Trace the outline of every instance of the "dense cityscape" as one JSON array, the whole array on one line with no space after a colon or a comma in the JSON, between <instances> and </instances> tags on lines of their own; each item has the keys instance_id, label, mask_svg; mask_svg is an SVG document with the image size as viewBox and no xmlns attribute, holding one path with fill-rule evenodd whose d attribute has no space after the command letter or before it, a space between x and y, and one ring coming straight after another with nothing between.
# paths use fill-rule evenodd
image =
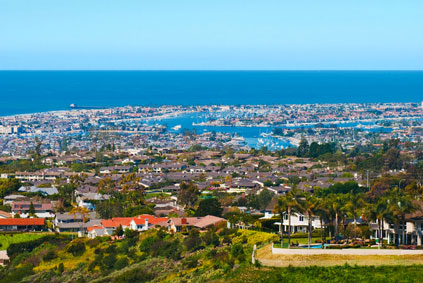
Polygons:
<instances>
[{"instance_id":1,"label":"dense cityscape","mask_svg":"<svg viewBox=\"0 0 423 283\"><path fill-rule=\"evenodd\" d=\"M395 255L400 250L405 260L422 261L419 248L422 244L423 210L422 198L423 156L420 138L422 111L421 105L413 103L382 103L378 104L348 104L249 106L198 106L120 107L108 109L81 109L1 117L0 150L1 228L1 262L11 267L3 271L6 280L18 276L28 276L31 270L30 281L56 280L61 278L68 282L97 280L123 282L127 279L169 281L176 273L180 282L195 276L200 281L216 280L229 269L239 269L250 277L255 271L275 277L279 273L260 270L259 265L280 266L281 258L303 254L302 262L316 262L309 251L310 247L316 256L341 251L344 257L340 262L353 263L345 249L357 250L362 258L369 260L386 250L385 255ZM244 128L254 129L255 142L248 144L239 131ZM219 261L208 261L210 254L221 254ZM325 265L331 265L331 256L321 261ZM286 265L296 264L293 259L285 259ZM155 265L166 267L166 272L156 269ZM127 267L127 273L119 274L119 270ZM26 260L17 255L25 251Z\"/></svg>"}]
</instances>

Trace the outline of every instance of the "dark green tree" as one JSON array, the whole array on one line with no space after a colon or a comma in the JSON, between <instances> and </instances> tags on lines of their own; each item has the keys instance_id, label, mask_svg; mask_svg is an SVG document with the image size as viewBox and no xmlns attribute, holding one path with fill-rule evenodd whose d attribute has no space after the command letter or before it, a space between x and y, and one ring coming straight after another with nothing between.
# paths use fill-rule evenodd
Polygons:
<instances>
[{"instance_id":1,"label":"dark green tree","mask_svg":"<svg viewBox=\"0 0 423 283\"><path fill-rule=\"evenodd\" d=\"M212 215L220 217L222 213L223 209L221 206L220 202L215 198L211 198L209 199L205 199L200 201L199 206L195 214L197 216L201 216Z\"/></svg>"}]
</instances>

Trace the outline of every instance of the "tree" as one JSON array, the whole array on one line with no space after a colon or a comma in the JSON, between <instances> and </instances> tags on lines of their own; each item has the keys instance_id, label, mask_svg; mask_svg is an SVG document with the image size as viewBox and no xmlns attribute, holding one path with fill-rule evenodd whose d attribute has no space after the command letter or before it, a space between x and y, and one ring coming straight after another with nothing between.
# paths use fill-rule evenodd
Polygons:
<instances>
[{"instance_id":1,"label":"tree","mask_svg":"<svg viewBox=\"0 0 423 283\"><path fill-rule=\"evenodd\" d=\"M89 220L88 215L89 215L89 211L86 207L82 207L79 206L75 207L68 213L71 215L73 215L74 219L76 219L76 215L80 215L82 219L82 221L80 224L80 229L82 233L85 233L84 223L85 223Z\"/></svg>"},{"instance_id":2,"label":"tree","mask_svg":"<svg viewBox=\"0 0 423 283\"><path fill-rule=\"evenodd\" d=\"M191 181L189 183L183 182L180 185L180 189L178 195L178 203L184 205L185 208L191 208L197 201L198 200L198 196L200 193L196 185Z\"/></svg>"},{"instance_id":3,"label":"tree","mask_svg":"<svg viewBox=\"0 0 423 283\"><path fill-rule=\"evenodd\" d=\"M119 225L119 227L117 227L113 234L117 236L122 236L124 233L122 226L123 225Z\"/></svg>"},{"instance_id":4,"label":"tree","mask_svg":"<svg viewBox=\"0 0 423 283\"><path fill-rule=\"evenodd\" d=\"M414 205L410 197L398 188L393 188L395 189L387 194L388 209L392 215L392 219L394 223L395 237L395 245L399 246L400 243L399 238L400 233L399 228L402 221L404 228L406 224L405 220L405 216L407 213L411 213L417 209L416 205ZM404 243L405 235L405 230L403 227L403 233L402 238Z\"/></svg>"},{"instance_id":5,"label":"tree","mask_svg":"<svg viewBox=\"0 0 423 283\"><path fill-rule=\"evenodd\" d=\"M320 228L321 226L320 232L320 236L322 245L322 249L324 248L323 239L324 234L326 238L326 232L325 234L326 228L326 223L329 221L330 217L330 212L327 206L328 206L327 200L319 199L318 198L315 211L315 215L319 216L320 222Z\"/></svg>"},{"instance_id":6,"label":"tree","mask_svg":"<svg viewBox=\"0 0 423 283\"><path fill-rule=\"evenodd\" d=\"M354 239L358 238L357 237L356 230L357 232L357 216L361 209L364 207L365 203L363 199L363 194L355 194L351 193L347 195L346 209L354 219Z\"/></svg>"},{"instance_id":7,"label":"tree","mask_svg":"<svg viewBox=\"0 0 423 283\"><path fill-rule=\"evenodd\" d=\"M7 195L13 192L18 190L21 186L21 183L19 179L13 178L9 178L7 179L0 179L0 198L4 198Z\"/></svg>"},{"instance_id":8,"label":"tree","mask_svg":"<svg viewBox=\"0 0 423 283\"><path fill-rule=\"evenodd\" d=\"M273 212L278 214L280 217L280 224L281 244L281 248L283 248L283 232L284 228L283 223L283 218L285 214L288 214L289 202L287 197L285 196L280 196L278 198Z\"/></svg>"},{"instance_id":9,"label":"tree","mask_svg":"<svg viewBox=\"0 0 423 283\"><path fill-rule=\"evenodd\" d=\"M189 251L193 251L197 249L198 249L202 242L202 241L199 235L199 231L196 229L191 229L188 236L184 240L184 244L187 250Z\"/></svg>"},{"instance_id":10,"label":"tree","mask_svg":"<svg viewBox=\"0 0 423 283\"><path fill-rule=\"evenodd\" d=\"M306 156L306 155L309 151L309 146L308 141L304 138L306 137L302 137L298 147L297 150L297 155L298 157L302 157Z\"/></svg>"},{"instance_id":11,"label":"tree","mask_svg":"<svg viewBox=\"0 0 423 283\"><path fill-rule=\"evenodd\" d=\"M317 205L317 199L312 195L308 193L304 197L300 198L299 203L299 208L300 212L304 214L307 217L308 221L308 248L310 248L312 237L311 239L312 229L312 219L315 213L315 212Z\"/></svg>"},{"instance_id":12,"label":"tree","mask_svg":"<svg viewBox=\"0 0 423 283\"><path fill-rule=\"evenodd\" d=\"M212 215L220 217L223 211L223 209L221 206L220 202L215 198L208 198L210 199L205 199L200 201L198 208L195 214L197 216L201 216Z\"/></svg>"},{"instance_id":13,"label":"tree","mask_svg":"<svg viewBox=\"0 0 423 283\"><path fill-rule=\"evenodd\" d=\"M377 222L378 228L379 249L383 245L382 240L383 240L384 222L387 219L391 219L392 213L392 212L388 207L388 203L389 203L385 197L380 197L382 198L378 199L376 203L369 203L366 210L367 216L370 220Z\"/></svg>"},{"instance_id":14,"label":"tree","mask_svg":"<svg viewBox=\"0 0 423 283\"><path fill-rule=\"evenodd\" d=\"M30 216L35 216L35 208L32 201L31 200L28 212L29 217Z\"/></svg>"},{"instance_id":15,"label":"tree","mask_svg":"<svg viewBox=\"0 0 423 283\"><path fill-rule=\"evenodd\" d=\"M332 194L328 196L328 206L329 210L335 217L334 222L335 220L335 236L336 238L339 234L339 218L345 211L345 195L340 195Z\"/></svg>"},{"instance_id":16,"label":"tree","mask_svg":"<svg viewBox=\"0 0 423 283\"><path fill-rule=\"evenodd\" d=\"M291 217L292 213L298 211L299 209L299 203L298 201L301 196L301 192L297 189L296 190L295 188L290 191L289 191L287 195L288 205L288 248L290 248L291 244Z\"/></svg>"}]
</instances>

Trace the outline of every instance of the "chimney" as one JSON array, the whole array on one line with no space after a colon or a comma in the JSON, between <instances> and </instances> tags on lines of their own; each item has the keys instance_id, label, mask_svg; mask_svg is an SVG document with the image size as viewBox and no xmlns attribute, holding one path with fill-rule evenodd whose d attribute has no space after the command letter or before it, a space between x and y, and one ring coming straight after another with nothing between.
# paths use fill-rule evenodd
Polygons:
<instances>
[{"instance_id":1,"label":"chimney","mask_svg":"<svg viewBox=\"0 0 423 283\"><path fill-rule=\"evenodd\" d=\"M145 218L145 230L148 230L149 222L148 223L148 218Z\"/></svg>"},{"instance_id":2,"label":"chimney","mask_svg":"<svg viewBox=\"0 0 423 283\"><path fill-rule=\"evenodd\" d=\"M187 224L187 219L186 218L182 218L181 221L182 226L183 225Z\"/></svg>"}]
</instances>

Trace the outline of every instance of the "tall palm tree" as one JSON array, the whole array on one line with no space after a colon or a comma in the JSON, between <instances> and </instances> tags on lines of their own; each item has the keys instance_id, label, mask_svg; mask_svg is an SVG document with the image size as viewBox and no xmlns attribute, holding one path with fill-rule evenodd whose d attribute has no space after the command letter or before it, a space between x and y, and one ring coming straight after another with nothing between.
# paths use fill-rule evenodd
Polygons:
<instances>
[{"instance_id":1,"label":"tall palm tree","mask_svg":"<svg viewBox=\"0 0 423 283\"><path fill-rule=\"evenodd\" d=\"M354 239L358 238L357 237L357 216L360 212L364 206L365 203L363 199L363 195L362 193L358 194L355 194L351 192L347 196L346 202L347 200L345 207L347 211L353 217L354 221Z\"/></svg>"},{"instance_id":2,"label":"tall palm tree","mask_svg":"<svg viewBox=\"0 0 423 283\"><path fill-rule=\"evenodd\" d=\"M335 220L335 237L337 237L339 233L339 218L344 214L345 210L345 197L346 196L342 195L333 194L328 197L328 208L334 216L335 217L334 222Z\"/></svg>"},{"instance_id":3,"label":"tall palm tree","mask_svg":"<svg viewBox=\"0 0 423 283\"><path fill-rule=\"evenodd\" d=\"M380 249L383 245L383 241L384 223L386 220L391 220L392 218L392 214L388 206L389 202L388 201L385 197L382 197L378 199L376 203L369 203L366 208L366 211L368 219L376 222L377 224L377 235L379 242L379 247Z\"/></svg>"},{"instance_id":4,"label":"tall palm tree","mask_svg":"<svg viewBox=\"0 0 423 283\"><path fill-rule=\"evenodd\" d=\"M308 193L303 197L299 199L299 208L300 212L304 214L307 217L308 221L308 248L310 248L311 243L312 239L311 234L312 236L312 219L315 214L316 209L318 203L316 198L312 195Z\"/></svg>"},{"instance_id":5,"label":"tall palm tree","mask_svg":"<svg viewBox=\"0 0 423 283\"><path fill-rule=\"evenodd\" d=\"M281 248L283 248L283 224L283 220L284 215L288 213L289 205L289 201L287 197L285 196L280 196L277 200L274 210L275 213L279 214L280 218L280 223L281 243Z\"/></svg>"},{"instance_id":6,"label":"tall palm tree","mask_svg":"<svg viewBox=\"0 0 423 283\"><path fill-rule=\"evenodd\" d=\"M320 228L320 236L322 245L322 249L324 248L323 237L325 234L326 236L326 224L330 218L330 212L327 206L327 201L326 201L322 199L317 199L317 203L315 211L315 215L319 216L321 230Z\"/></svg>"},{"instance_id":7,"label":"tall palm tree","mask_svg":"<svg viewBox=\"0 0 423 283\"><path fill-rule=\"evenodd\" d=\"M299 210L299 200L301 197L301 192L297 189L295 187L290 191L288 192L286 197L288 202L288 211L287 209L288 215L288 248L292 247L291 246L291 214Z\"/></svg>"}]
</instances>

